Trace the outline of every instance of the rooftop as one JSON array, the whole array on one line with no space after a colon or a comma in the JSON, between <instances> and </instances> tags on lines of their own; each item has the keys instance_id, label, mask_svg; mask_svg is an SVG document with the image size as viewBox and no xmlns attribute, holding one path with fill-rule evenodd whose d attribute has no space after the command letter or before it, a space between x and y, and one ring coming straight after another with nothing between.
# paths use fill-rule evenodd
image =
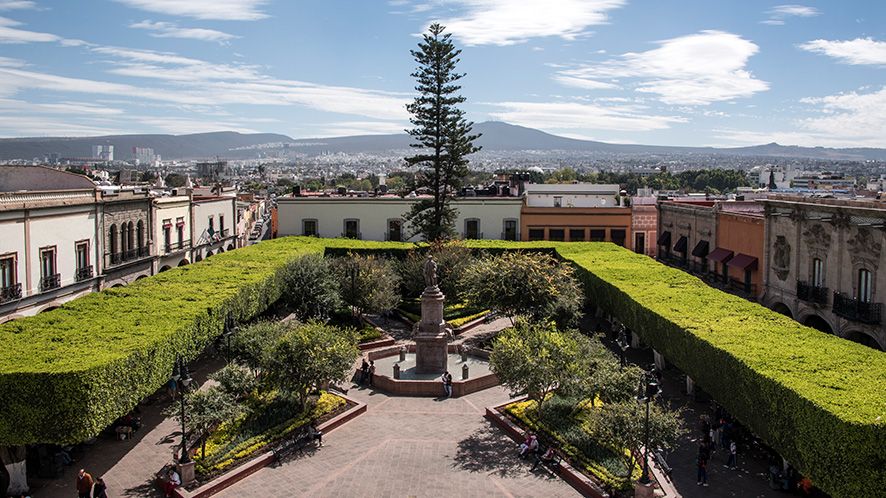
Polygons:
<instances>
[{"instance_id":1,"label":"rooftop","mask_svg":"<svg viewBox=\"0 0 886 498\"><path fill-rule=\"evenodd\" d=\"M96 187L92 180L84 176L43 166L0 166L0 192L37 191L84 190L95 190Z\"/></svg>"}]
</instances>

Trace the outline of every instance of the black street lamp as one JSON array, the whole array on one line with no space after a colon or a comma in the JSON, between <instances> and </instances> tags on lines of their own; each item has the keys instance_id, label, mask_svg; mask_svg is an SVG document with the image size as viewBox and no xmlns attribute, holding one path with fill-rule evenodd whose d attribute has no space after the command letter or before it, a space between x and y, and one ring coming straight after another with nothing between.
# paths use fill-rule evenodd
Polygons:
<instances>
[{"instance_id":1,"label":"black street lamp","mask_svg":"<svg viewBox=\"0 0 886 498\"><path fill-rule=\"evenodd\" d=\"M186 408L185 393L192 380L189 373L186 363L183 358L179 357L177 363L179 382L181 386L181 394L180 398L181 406L181 431L182 437L180 458L178 463L182 464L190 462L190 458L187 451L186 420Z\"/></svg>"},{"instance_id":2,"label":"black street lamp","mask_svg":"<svg viewBox=\"0 0 886 498\"><path fill-rule=\"evenodd\" d=\"M225 343L225 358L227 363L232 362L231 348L230 344L232 335L236 332L237 328L236 323L234 319L232 314L228 314L225 319L223 336Z\"/></svg>"},{"instance_id":3,"label":"black street lamp","mask_svg":"<svg viewBox=\"0 0 886 498\"><path fill-rule=\"evenodd\" d=\"M639 482L642 484L647 484L652 481L649 476L648 458L649 456L649 425L650 403L661 391L657 379L653 372L649 371L644 373L641 379L640 394L637 401L645 402L645 424L644 443L643 466L643 472Z\"/></svg>"},{"instance_id":4,"label":"black street lamp","mask_svg":"<svg viewBox=\"0 0 886 498\"><path fill-rule=\"evenodd\" d=\"M618 345L620 353L621 368L623 369L626 365L626 351L630 346L626 336L626 329L624 325L619 325L618 335L616 340L616 344Z\"/></svg>"}]
</instances>

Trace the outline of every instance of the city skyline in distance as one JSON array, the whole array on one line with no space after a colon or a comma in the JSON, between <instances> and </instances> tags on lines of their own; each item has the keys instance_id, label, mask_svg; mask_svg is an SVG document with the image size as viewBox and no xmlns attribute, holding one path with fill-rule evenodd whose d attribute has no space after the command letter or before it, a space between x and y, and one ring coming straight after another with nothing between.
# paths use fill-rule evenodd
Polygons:
<instances>
[{"instance_id":1,"label":"city skyline in distance","mask_svg":"<svg viewBox=\"0 0 886 498\"><path fill-rule=\"evenodd\" d=\"M278 133L297 138L399 133L409 126L405 105L413 94L411 50L420 32L434 19L447 25L459 49L469 119L503 121L566 137L612 143L736 147L772 143L835 147L886 147L886 89L883 78L886 61L886 44L879 26L886 17L886 5L814 2L804 5L757 1L725 6L693 1L672 3L615 0L524 2L460 0L423 2L330 2L311 4L263 0L173 2L166 0L117 0L80 5L40 1L0 1L0 136L85 136L142 133L179 134L225 130Z\"/></svg>"}]
</instances>

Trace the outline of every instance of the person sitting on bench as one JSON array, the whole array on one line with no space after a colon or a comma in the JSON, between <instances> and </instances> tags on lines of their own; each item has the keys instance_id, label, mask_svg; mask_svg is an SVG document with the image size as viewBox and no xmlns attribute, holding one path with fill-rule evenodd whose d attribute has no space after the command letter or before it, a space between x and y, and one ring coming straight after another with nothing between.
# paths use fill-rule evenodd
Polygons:
<instances>
[{"instance_id":1,"label":"person sitting on bench","mask_svg":"<svg viewBox=\"0 0 886 498\"><path fill-rule=\"evenodd\" d=\"M539 444L538 439L536 435L528 432L526 439L519 447L519 456L524 459L528 454L536 452Z\"/></svg>"},{"instance_id":2,"label":"person sitting on bench","mask_svg":"<svg viewBox=\"0 0 886 498\"><path fill-rule=\"evenodd\" d=\"M534 471L539 464L551 464L556 467L558 464L557 454L556 453L553 446L549 446L545 452L541 456L536 456L536 460L530 471Z\"/></svg>"},{"instance_id":3,"label":"person sitting on bench","mask_svg":"<svg viewBox=\"0 0 886 498\"><path fill-rule=\"evenodd\" d=\"M317 441L319 447L323 446L322 438L323 434L322 431L318 430L315 423L311 423L308 429L307 434L311 441Z\"/></svg>"}]
</instances>

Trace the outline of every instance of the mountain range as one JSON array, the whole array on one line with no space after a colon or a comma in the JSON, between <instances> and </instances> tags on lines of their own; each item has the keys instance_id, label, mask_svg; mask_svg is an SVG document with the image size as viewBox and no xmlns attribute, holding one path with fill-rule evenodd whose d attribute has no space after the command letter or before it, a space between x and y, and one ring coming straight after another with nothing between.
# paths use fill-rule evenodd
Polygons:
<instances>
[{"instance_id":1,"label":"mountain range","mask_svg":"<svg viewBox=\"0 0 886 498\"><path fill-rule=\"evenodd\" d=\"M71 138L52 137L42 138L16 138L0 139L0 160L43 158L54 152L63 158L90 157L93 145L112 144L115 148L115 159L130 159L132 147L149 147L166 159L206 159L218 157L232 159L256 157L258 151L285 148L307 154L334 153L376 153L408 149L412 139L405 133L385 135L370 135L305 139L293 139L285 135L269 133L245 134L224 131L182 135L149 134L145 135L121 135ZM830 160L886 160L886 149L870 148L837 148L786 146L775 143L735 148L693 147L628 144L617 144L568 138L525 127L492 121L475 124L474 130L483 134L477 142L486 151L566 151L576 153L586 153L654 155L721 155L785 157Z\"/></svg>"}]
</instances>

